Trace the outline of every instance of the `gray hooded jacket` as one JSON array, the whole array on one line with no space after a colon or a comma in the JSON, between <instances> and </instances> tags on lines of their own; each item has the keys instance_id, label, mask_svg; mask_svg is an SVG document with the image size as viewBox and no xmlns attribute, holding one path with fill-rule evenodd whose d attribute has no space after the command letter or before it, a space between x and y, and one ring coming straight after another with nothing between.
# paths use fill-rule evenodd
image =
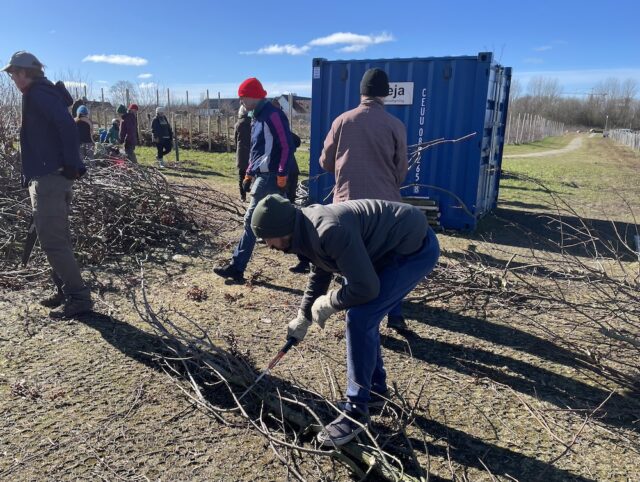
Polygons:
<instances>
[{"instance_id":1,"label":"gray hooded jacket","mask_svg":"<svg viewBox=\"0 0 640 482\"><path fill-rule=\"evenodd\" d=\"M306 318L311 319L311 306L317 297L326 293L331 280L331 273L341 273L349 282L331 296L331 305L337 309L344 309L370 301L378 297L380 286L378 274L395 256L413 254L423 246L429 226L426 217L419 209L407 204L378 200L355 200L327 206L315 205L300 209L297 213L289 252L302 255L309 259L314 266L310 275L301 306Z\"/></svg>"}]
</instances>

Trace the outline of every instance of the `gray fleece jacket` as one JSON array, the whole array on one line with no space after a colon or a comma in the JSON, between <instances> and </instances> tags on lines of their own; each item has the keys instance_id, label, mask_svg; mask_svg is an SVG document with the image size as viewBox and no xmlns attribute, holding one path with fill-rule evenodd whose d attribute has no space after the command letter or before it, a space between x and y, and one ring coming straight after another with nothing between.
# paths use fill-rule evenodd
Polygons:
<instances>
[{"instance_id":1,"label":"gray fleece jacket","mask_svg":"<svg viewBox=\"0 0 640 482\"><path fill-rule=\"evenodd\" d=\"M422 247L429 227L426 217L419 209L407 204L378 200L356 200L326 206L314 205L298 210L289 252L302 255L309 259L314 266L310 275L301 306L306 318L311 319L311 307L316 298L326 293L331 281L331 273L340 273L348 280L348 284L332 294L331 303L334 308L342 310L371 301L378 296L380 287L378 273L397 256L413 254Z\"/></svg>"}]
</instances>

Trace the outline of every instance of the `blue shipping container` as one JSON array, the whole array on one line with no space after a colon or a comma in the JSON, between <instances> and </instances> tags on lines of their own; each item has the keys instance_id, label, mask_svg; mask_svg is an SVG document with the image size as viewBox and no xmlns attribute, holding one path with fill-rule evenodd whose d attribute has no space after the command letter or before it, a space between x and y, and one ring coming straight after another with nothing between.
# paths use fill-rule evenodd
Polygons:
<instances>
[{"instance_id":1,"label":"blue shipping container","mask_svg":"<svg viewBox=\"0 0 640 482\"><path fill-rule=\"evenodd\" d=\"M401 192L406 201L423 206L433 223L448 229L468 230L475 229L478 219L493 209L497 202L511 75L511 70L494 62L492 53L485 52L474 56L427 58L331 61L317 58L313 62L309 200L314 203L331 202L331 193L335 180L332 174L325 174L319 164L323 143L334 119L345 111L355 108L360 100L359 85L365 70L376 67L385 70L389 76L390 94L385 101L387 111L401 120L407 128L410 169ZM438 139L445 141L424 149L424 144ZM447 141L473 134L469 138L453 143Z\"/></svg>"}]
</instances>

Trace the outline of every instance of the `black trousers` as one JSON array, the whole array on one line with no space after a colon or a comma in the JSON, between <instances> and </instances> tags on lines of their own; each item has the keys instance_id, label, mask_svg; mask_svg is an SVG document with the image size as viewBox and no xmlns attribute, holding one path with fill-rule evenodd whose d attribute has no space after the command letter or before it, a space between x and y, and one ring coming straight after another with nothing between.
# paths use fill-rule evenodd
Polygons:
<instances>
[{"instance_id":1,"label":"black trousers","mask_svg":"<svg viewBox=\"0 0 640 482\"><path fill-rule=\"evenodd\" d=\"M161 159L172 150L172 143L171 139L162 139L160 142L156 143L157 151L157 155L158 159Z\"/></svg>"},{"instance_id":2,"label":"black trousers","mask_svg":"<svg viewBox=\"0 0 640 482\"><path fill-rule=\"evenodd\" d=\"M294 204L296 199L296 193L298 181L299 173L289 173L287 181L286 194L287 197L292 204Z\"/></svg>"}]
</instances>

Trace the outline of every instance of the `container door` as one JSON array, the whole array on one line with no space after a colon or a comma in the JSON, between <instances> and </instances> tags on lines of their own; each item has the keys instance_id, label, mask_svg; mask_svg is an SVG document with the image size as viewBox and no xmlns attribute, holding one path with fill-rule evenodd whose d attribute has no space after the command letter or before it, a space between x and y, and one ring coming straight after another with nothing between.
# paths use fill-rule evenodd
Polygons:
<instances>
[{"instance_id":1,"label":"container door","mask_svg":"<svg viewBox=\"0 0 640 482\"><path fill-rule=\"evenodd\" d=\"M498 176L500 175L501 153L505 118L504 113L505 91L505 81L504 68L496 64L492 69L492 74L489 85L489 90L487 98L487 121L485 125L485 131L488 135L488 144L483 146L482 156L483 160L478 193L478 202L479 210L478 214L483 215L492 209L497 195Z\"/></svg>"}]
</instances>

